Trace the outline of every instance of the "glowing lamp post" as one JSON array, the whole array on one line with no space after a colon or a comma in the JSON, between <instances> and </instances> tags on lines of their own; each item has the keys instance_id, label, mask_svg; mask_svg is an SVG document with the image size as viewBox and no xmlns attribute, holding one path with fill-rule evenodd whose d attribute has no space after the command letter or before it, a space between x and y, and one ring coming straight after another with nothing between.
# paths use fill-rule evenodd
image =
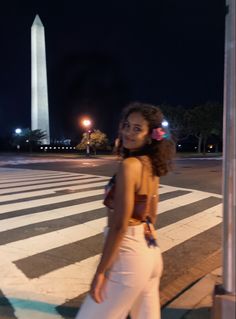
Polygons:
<instances>
[{"instance_id":1,"label":"glowing lamp post","mask_svg":"<svg viewBox=\"0 0 236 319\"><path fill-rule=\"evenodd\" d=\"M166 128L169 126L169 123L165 120L162 121L162 126Z\"/></svg>"},{"instance_id":2,"label":"glowing lamp post","mask_svg":"<svg viewBox=\"0 0 236 319\"><path fill-rule=\"evenodd\" d=\"M19 135L22 133L22 129L20 128L16 128L15 131L16 134Z\"/></svg>"},{"instance_id":3,"label":"glowing lamp post","mask_svg":"<svg viewBox=\"0 0 236 319\"><path fill-rule=\"evenodd\" d=\"M89 128L90 128L91 124L91 120L89 119L84 119L82 122L84 127Z\"/></svg>"},{"instance_id":4,"label":"glowing lamp post","mask_svg":"<svg viewBox=\"0 0 236 319\"><path fill-rule=\"evenodd\" d=\"M22 134L22 129L20 128L16 128L15 131L16 136L20 136L21 132ZM20 146L19 141L16 147L17 147L17 150L20 150Z\"/></svg>"},{"instance_id":5,"label":"glowing lamp post","mask_svg":"<svg viewBox=\"0 0 236 319\"><path fill-rule=\"evenodd\" d=\"M82 125L86 128L87 136L86 152L86 154L89 158L90 154L90 136L91 130L90 132L91 125L92 123L90 119L85 119L82 121Z\"/></svg>"}]
</instances>

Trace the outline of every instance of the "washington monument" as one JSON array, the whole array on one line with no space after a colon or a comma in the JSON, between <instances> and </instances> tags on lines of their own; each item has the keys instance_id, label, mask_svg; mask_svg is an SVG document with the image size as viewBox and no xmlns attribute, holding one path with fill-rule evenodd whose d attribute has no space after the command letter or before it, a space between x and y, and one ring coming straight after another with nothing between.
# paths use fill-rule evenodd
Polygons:
<instances>
[{"instance_id":1,"label":"washington monument","mask_svg":"<svg viewBox=\"0 0 236 319\"><path fill-rule=\"evenodd\" d=\"M42 144L50 144L49 114L48 105L47 77L46 68L45 36L44 27L38 15L36 15L35 19L31 28L31 129L34 130L39 129L46 132L46 138L42 140Z\"/></svg>"}]
</instances>

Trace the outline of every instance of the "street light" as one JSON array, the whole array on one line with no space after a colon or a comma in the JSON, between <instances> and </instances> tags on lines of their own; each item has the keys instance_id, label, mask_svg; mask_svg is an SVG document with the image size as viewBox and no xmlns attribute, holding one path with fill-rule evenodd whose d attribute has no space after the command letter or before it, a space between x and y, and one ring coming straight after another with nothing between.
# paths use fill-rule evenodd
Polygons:
<instances>
[{"instance_id":1,"label":"street light","mask_svg":"<svg viewBox=\"0 0 236 319\"><path fill-rule=\"evenodd\" d=\"M22 129L20 128L16 128L15 131L16 136L20 136L22 132ZM16 148L17 146L17 150L20 150L20 144L17 144Z\"/></svg>"},{"instance_id":2,"label":"street light","mask_svg":"<svg viewBox=\"0 0 236 319\"><path fill-rule=\"evenodd\" d=\"M15 131L16 134L19 135L22 133L22 129L20 128L16 128Z\"/></svg>"},{"instance_id":3,"label":"street light","mask_svg":"<svg viewBox=\"0 0 236 319\"><path fill-rule=\"evenodd\" d=\"M165 120L162 121L162 126L164 127L168 127L169 123Z\"/></svg>"},{"instance_id":4,"label":"street light","mask_svg":"<svg viewBox=\"0 0 236 319\"><path fill-rule=\"evenodd\" d=\"M86 130L87 136L86 152L87 157L91 156L90 155L90 136L91 130L90 130L92 123L90 119L87 118L82 120L82 125L86 128L87 132Z\"/></svg>"},{"instance_id":5,"label":"street light","mask_svg":"<svg viewBox=\"0 0 236 319\"><path fill-rule=\"evenodd\" d=\"M91 120L89 119L84 119L82 122L83 126L87 128L89 128L91 125Z\"/></svg>"}]
</instances>

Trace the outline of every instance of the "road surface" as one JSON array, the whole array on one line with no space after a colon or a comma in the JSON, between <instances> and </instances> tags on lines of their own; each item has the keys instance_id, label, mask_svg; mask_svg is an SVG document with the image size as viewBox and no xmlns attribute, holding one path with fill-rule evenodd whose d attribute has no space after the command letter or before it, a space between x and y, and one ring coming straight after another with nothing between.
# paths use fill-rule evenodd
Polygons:
<instances>
[{"instance_id":1,"label":"road surface","mask_svg":"<svg viewBox=\"0 0 236 319\"><path fill-rule=\"evenodd\" d=\"M106 224L106 211L102 203L104 185L116 169L118 163L113 159L102 158L96 159L76 159L24 157L0 157L0 276L0 318L15 318L19 319L38 318L72 318L77 310L89 288L90 281L101 252L103 241L103 229ZM158 232L158 241L163 253L165 269L161 285L161 299L163 306L189 285L220 264L222 211L221 184L221 161L213 160L181 160L176 162L175 170L168 176L161 179L157 226Z\"/></svg>"}]
</instances>

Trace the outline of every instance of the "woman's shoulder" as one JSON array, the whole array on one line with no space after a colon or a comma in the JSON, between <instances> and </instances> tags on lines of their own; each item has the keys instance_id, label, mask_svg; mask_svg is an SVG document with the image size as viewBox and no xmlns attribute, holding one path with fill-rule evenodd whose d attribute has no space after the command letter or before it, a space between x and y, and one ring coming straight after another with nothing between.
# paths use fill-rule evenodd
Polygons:
<instances>
[{"instance_id":1,"label":"woman's shoulder","mask_svg":"<svg viewBox=\"0 0 236 319\"><path fill-rule=\"evenodd\" d=\"M129 158L125 158L122 162L121 164L126 167L134 167L132 166L139 167L141 164L141 159L140 159L136 157L127 157Z\"/></svg>"},{"instance_id":2,"label":"woman's shoulder","mask_svg":"<svg viewBox=\"0 0 236 319\"><path fill-rule=\"evenodd\" d=\"M138 174L136 173L141 170L142 166L142 164L140 160L138 158L134 157L127 157L129 158L125 158L120 164L120 170L125 171L127 171L134 174Z\"/></svg>"}]
</instances>

